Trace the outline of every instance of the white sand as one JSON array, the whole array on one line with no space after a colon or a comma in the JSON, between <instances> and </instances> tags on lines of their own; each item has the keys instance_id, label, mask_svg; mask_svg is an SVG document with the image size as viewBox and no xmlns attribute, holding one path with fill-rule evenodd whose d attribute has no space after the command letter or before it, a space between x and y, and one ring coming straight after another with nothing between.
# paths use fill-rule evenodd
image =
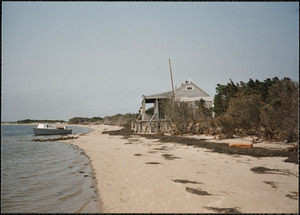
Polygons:
<instances>
[{"instance_id":1,"label":"white sand","mask_svg":"<svg viewBox=\"0 0 300 215\"><path fill-rule=\"evenodd\" d=\"M243 213L298 213L298 165L282 161L287 158L277 157L256 158L249 156L236 155L232 156L218 153L213 153L206 149L172 143L162 143L137 136L127 139L120 136L111 136L101 132L105 130L116 130L122 128L117 126L93 125L94 132L81 136L77 139L65 141L76 145L83 149L90 158L96 175L98 189L102 206L101 212L110 213L166 213L218 213L213 208L234 208ZM250 168L259 166L282 170L276 174L259 174L252 172ZM187 192L186 187L206 191L209 195L199 195ZM166 160L162 154L168 154L178 158L171 160ZM175 182L176 179L187 180L199 183L183 183ZM147 164L147 162L156 162L160 164ZM289 198L288 196L294 197L295 199Z\"/></svg>"}]
</instances>

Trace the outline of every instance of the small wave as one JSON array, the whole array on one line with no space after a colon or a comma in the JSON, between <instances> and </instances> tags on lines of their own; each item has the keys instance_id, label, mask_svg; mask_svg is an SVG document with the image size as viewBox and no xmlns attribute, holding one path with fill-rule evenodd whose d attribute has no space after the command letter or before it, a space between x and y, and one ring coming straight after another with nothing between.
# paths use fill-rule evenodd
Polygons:
<instances>
[{"instance_id":1,"label":"small wave","mask_svg":"<svg viewBox=\"0 0 300 215\"><path fill-rule=\"evenodd\" d=\"M70 198L71 198L80 194L83 192L81 188L80 190L74 193L68 195L64 197L58 199L63 201Z\"/></svg>"},{"instance_id":2,"label":"small wave","mask_svg":"<svg viewBox=\"0 0 300 215\"><path fill-rule=\"evenodd\" d=\"M79 213L83 210L85 206L89 204L92 200L91 198L90 200L89 200L82 205L79 210L78 210L73 213Z\"/></svg>"}]
</instances>

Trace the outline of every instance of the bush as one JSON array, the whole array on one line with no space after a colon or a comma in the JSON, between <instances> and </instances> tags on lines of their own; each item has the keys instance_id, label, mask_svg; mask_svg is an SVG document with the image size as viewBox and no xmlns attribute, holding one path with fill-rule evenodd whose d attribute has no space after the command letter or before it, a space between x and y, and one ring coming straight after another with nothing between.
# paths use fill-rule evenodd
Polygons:
<instances>
[{"instance_id":1,"label":"bush","mask_svg":"<svg viewBox=\"0 0 300 215\"><path fill-rule=\"evenodd\" d=\"M287 79L285 79L277 83L272 86L269 91L268 103L264 105L261 111L261 124L263 128L264 133L262 134L268 139L284 140L293 141L298 141L298 133L299 129L298 124L298 84Z\"/></svg>"},{"instance_id":2,"label":"bush","mask_svg":"<svg viewBox=\"0 0 300 215\"><path fill-rule=\"evenodd\" d=\"M120 126L131 125L131 121L134 121L138 116L138 114L126 113L128 114L117 114L112 116L108 116L104 117L104 124L111 125L118 125Z\"/></svg>"},{"instance_id":3,"label":"bush","mask_svg":"<svg viewBox=\"0 0 300 215\"><path fill-rule=\"evenodd\" d=\"M217 126L221 127L221 132L227 137L231 137L235 134L240 135L245 135L243 134L261 136L270 140L277 140L298 141L298 84L287 78L280 80L277 77L272 80L268 79L263 83L258 81L255 82L250 80L247 84L243 84L238 89L238 91L233 97L230 93L230 99L224 113L215 118L214 121Z\"/></svg>"},{"instance_id":4,"label":"bush","mask_svg":"<svg viewBox=\"0 0 300 215\"><path fill-rule=\"evenodd\" d=\"M170 120L171 124L172 132L175 134L180 134L185 133L190 131L191 126L193 118L193 113L192 108L188 103L175 101L174 104L171 98L167 100L162 102L162 108L165 114L166 119Z\"/></svg>"},{"instance_id":5,"label":"bush","mask_svg":"<svg viewBox=\"0 0 300 215\"><path fill-rule=\"evenodd\" d=\"M103 118L99 117L88 118L86 117L73 117L75 118L71 118L68 122L70 124L81 124L85 125L90 124L103 124Z\"/></svg>"},{"instance_id":6,"label":"bush","mask_svg":"<svg viewBox=\"0 0 300 215\"><path fill-rule=\"evenodd\" d=\"M103 118L99 117L85 118L87 117L77 117L71 118L68 122L68 123L73 124L81 124L85 125L92 124L98 124L117 125L121 125L121 126L125 125L129 125L132 123L130 122L134 120L137 118L138 114L134 114L129 113L125 114L118 114L111 116L107 116Z\"/></svg>"},{"instance_id":7,"label":"bush","mask_svg":"<svg viewBox=\"0 0 300 215\"><path fill-rule=\"evenodd\" d=\"M222 135L220 135L224 138L232 138L234 133L235 128L234 123L232 117L223 115L221 116L219 116L216 118L214 120L215 125L221 128L220 131Z\"/></svg>"},{"instance_id":8,"label":"bush","mask_svg":"<svg viewBox=\"0 0 300 215\"><path fill-rule=\"evenodd\" d=\"M213 114L212 108L207 108L203 99L200 100L195 102L195 108L193 111L193 133L207 134L211 134L215 133L214 131L216 128L214 123L212 114Z\"/></svg>"}]
</instances>

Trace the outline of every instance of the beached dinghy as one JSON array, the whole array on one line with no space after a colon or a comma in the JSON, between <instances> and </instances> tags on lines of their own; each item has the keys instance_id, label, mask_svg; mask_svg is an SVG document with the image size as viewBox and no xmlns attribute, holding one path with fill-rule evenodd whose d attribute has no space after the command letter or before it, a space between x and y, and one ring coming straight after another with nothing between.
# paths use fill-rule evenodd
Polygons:
<instances>
[{"instance_id":1,"label":"beached dinghy","mask_svg":"<svg viewBox=\"0 0 300 215\"><path fill-rule=\"evenodd\" d=\"M33 128L33 131L35 135L55 135L66 134L70 134L72 133L72 129L68 129L67 127L52 125L54 124L40 124L36 127L38 128Z\"/></svg>"}]
</instances>

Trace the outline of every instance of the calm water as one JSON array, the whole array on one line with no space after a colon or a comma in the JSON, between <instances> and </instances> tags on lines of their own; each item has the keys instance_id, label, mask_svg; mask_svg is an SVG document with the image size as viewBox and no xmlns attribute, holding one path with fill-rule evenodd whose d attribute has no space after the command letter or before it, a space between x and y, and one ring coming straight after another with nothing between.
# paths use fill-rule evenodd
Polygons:
<instances>
[{"instance_id":1,"label":"calm water","mask_svg":"<svg viewBox=\"0 0 300 215\"><path fill-rule=\"evenodd\" d=\"M37 137L33 133L32 128L38 125L1 125L1 213L64 213L85 212L89 213L98 212L97 196L89 159L82 150L73 145L57 142L32 142L31 140ZM68 126L73 128L73 134L87 133L91 129L82 127L76 127ZM38 136L38 138L48 138L54 136Z\"/></svg>"}]
</instances>

